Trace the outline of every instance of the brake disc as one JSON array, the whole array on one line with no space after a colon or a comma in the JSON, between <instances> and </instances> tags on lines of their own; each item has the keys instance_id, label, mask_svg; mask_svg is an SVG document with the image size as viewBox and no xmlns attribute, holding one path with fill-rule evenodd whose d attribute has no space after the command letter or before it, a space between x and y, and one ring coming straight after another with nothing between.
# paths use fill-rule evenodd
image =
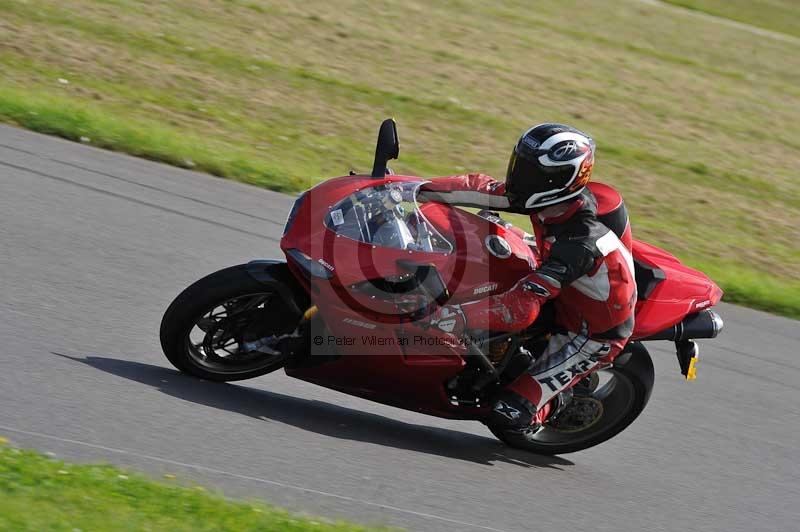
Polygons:
<instances>
[{"instance_id":1,"label":"brake disc","mask_svg":"<svg viewBox=\"0 0 800 532\"><path fill-rule=\"evenodd\" d=\"M600 400L590 396L582 396L574 395L572 399L560 413L547 421L548 426L554 430L567 433L583 431L589 428L595 424L602 418L603 412L603 404Z\"/></svg>"}]
</instances>

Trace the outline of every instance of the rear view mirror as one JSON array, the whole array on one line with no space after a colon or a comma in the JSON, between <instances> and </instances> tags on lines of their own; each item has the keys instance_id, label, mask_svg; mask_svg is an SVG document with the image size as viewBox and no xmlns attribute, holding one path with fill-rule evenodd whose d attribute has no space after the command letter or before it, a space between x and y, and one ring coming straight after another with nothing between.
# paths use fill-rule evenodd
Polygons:
<instances>
[{"instance_id":1,"label":"rear view mirror","mask_svg":"<svg viewBox=\"0 0 800 532\"><path fill-rule=\"evenodd\" d=\"M399 260L398 265L411 273L413 273L418 284L438 305L444 305L450 298L450 293L435 265L431 264L421 264L403 260Z\"/></svg>"},{"instance_id":2,"label":"rear view mirror","mask_svg":"<svg viewBox=\"0 0 800 532\"><path fill-rule=\"evenodd\" d=\"M373 168L371 176L375 178L383 178L386 174L388 160L395 159L399 156L399 142L395 120L390 118L383 121L380 127L378 137Z\"/></svg>"}]
</instances>

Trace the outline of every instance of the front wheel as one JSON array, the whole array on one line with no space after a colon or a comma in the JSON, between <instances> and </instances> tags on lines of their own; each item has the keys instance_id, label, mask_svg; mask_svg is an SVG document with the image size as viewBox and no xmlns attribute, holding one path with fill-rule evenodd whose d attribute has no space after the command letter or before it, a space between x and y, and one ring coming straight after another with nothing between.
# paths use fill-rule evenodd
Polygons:
<instances>
[{"instance_id":1,"label":"front wheel","mask_svg":"<svg viewBox=\"0 0 800 532\"><path fill-rule=\"evenodd\" d=\"M654 370L652 361L645 347L640 342L634 342L617 358L612 366L591 375L586 386L576 386L571 400L562 411L535 430L521 432L509 431L488 425L493 434L508 445L540 454L549 455L562 454L579 451L599 444L615 436L633 422L644 409L649 399L654 383Z\"/></svg>"},{"instance_id":2,"label":"front wheel","mask_svg":"<svg viewBox=\"0 0 800 532\"><path fill-rule=\"evenodd\" d=\"M217 381L231 381L247 379L263 375L283 367L288 356L281 348L281 344L295 335L300 318L274 287L256 280L248 273L247 265L238 265L218 271L196 282L184 290L167 309L161 323L160 336L163 351L170 362L181 371L205 379ZM288 270L284 274L290 276Z\"/></svg>"}]
</instances>

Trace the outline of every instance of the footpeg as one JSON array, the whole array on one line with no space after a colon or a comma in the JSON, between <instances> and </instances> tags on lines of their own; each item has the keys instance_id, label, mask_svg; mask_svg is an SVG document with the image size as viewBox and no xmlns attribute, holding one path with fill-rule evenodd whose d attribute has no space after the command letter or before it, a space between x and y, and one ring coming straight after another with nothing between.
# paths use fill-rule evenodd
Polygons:
<instances>
[{"instance_id":1,"label":"footpeg","mask_svg":"<svg viewBox=\"0 0 800 532\"><path fill-rule=\"evenodd\" d=\"M693 340L684 340L675 343L676 346L678 362L680 367L681 374L688 380L694 380L696 377L696 365L699 359L699 347Z\"/></svg>"}]
</instances>

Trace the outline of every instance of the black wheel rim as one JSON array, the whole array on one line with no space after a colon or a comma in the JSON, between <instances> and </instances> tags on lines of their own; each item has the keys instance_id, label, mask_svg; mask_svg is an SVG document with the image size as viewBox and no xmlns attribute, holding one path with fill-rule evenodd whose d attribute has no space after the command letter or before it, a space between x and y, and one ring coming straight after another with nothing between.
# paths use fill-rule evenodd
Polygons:
<instances>
[{"instance_id":1,"label":"black wheel rim","mask_svg":"<svg viewBox=\"0 0 800 532\"><path fill-rule=\"evenodd\" d=\"M196 318L186 334L185 342L190 361L206 371L223 374L239 374L262 370L283 363L286 357L278 350L280 340L290 334L291 326L286 323L286 312L282 312L284 305L274 292L259 292L239 296L220 302Z\"/></svg>"}]
</instances>

